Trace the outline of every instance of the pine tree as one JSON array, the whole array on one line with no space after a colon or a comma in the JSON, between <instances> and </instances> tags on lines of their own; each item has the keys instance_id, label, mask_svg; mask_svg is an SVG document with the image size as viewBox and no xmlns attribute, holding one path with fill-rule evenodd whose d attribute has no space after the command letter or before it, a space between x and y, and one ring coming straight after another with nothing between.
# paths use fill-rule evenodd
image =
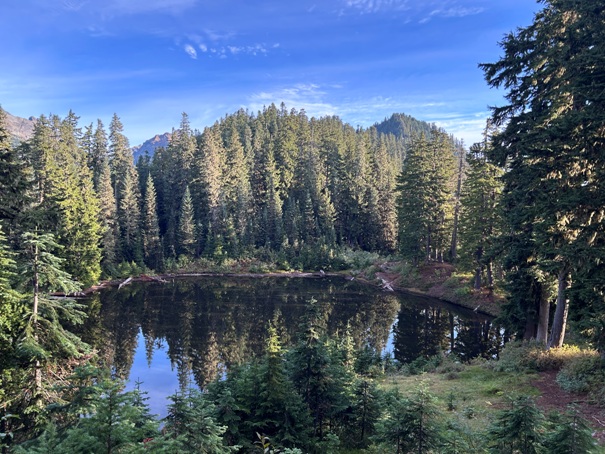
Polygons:
<instances>
[{"instance_id":1,"label":"pine tree","mask_svg":"<svg viewBox=\"0 0 605 454\"><path fill-rule=\"evenodd\" d=\"M123 392L123 383L113 380L103 380L93 387L93 393L90 399L92 401L84 417L79 418L77 424L66 431L65 437L61 444L62 452L137 452L145 439L157 436L158 432L157 423L150 414L141 391L137 389L129 392Z\"/></svg>"},{"instance_id":2,"label":"pine tree","mask_svg":"<svg viewBox=\"0 0 605 454\"><path fill-rule=\"evenodd\" d=\"M398 178L397 190L399 194L397 199L399 230L399 246L402 256L417 264L422 260L429 260L431 252L431 220L430 215L432 207L430 197L431 185L429 164L425 158L429 153L429 144L425 137L421 136L413 141L408 150L401 175Z\"/></svg>"}]
</instances>

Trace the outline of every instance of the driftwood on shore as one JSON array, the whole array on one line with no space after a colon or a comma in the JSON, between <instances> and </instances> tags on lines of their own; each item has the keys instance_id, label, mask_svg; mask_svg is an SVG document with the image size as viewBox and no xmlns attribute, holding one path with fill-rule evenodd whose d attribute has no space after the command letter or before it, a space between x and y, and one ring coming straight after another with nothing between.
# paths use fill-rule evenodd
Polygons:
<instances>
[{"instance_id":1,"label":"driftwood on shore","mask_svg":"<svg viewBox=\"0 0 605 454\"><path fill-rule=\"evenodd\" d=\"M118 290L122 288L122 287L131 283L132 281L132 277L129 277L118 285Z\"/></svg>"}]
</instances>

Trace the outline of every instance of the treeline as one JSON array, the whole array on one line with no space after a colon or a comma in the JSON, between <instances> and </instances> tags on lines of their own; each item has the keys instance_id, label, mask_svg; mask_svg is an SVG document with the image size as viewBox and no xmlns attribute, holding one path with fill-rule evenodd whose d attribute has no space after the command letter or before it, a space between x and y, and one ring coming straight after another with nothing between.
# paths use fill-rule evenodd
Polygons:
<instances>
[{"instance_id":1,"label":"treeline","mask_svg":"<svg viewBox=\"0 0 605 454\"><path fill-rule=\"evenodd\" d=\"M592 452L596 444L587 422L573 410L545 418L529 397L510 398L510 404L498 412L489 427L477 427L469 422L472 417L456 411L457 402L453 396L448 402L439 402L422 383L407 392L387 391L377 385L377 380L389 366L389 361L367 351L355 352L350 332L331 338L325 335L326 326L317 302L312 302L298 340L290 350L283 350L275 326L269 325L263 357L231 369L224 378L213 381L204 390L186 389L170 396L166 417L160 420L149 412L145 395L137 388L125 393L119 381L112 381L90 368L80 369L64 389L66 405L54 407L48 424L39 438L16 447L15 452L132 452L228 453L233 452L295 453L378 452L406 453L515 452ZM432 360L450 361L442 356Z\"/></svg>"}]
</instances>

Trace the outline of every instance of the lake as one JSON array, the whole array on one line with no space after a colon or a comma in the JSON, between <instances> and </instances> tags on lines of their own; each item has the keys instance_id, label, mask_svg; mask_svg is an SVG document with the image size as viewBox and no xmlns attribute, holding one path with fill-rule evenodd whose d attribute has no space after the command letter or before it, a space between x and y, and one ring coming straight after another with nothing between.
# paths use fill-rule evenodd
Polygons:
<instances>
[{"instance_id":1,"label":"lake","mask_svg":"<svg viewBox=\"0 0 605 454\"><path fill-rule=\"evenodd\" d=\"M127 380L129 389L139 380L141 389L149 393L151 410L161 416L165 415L166 397L183 388L204 385L224 373L230 366L239 364L263 353L268 323L272 321L278 332L283 345L287 346L296 340L306 311L312 299L316 300L325 319L328 333L335 336L349 332L358 348L370 348L392 356L400 362L409 362L422 355L433 355L441 351L455 352L463 361L478 356L490 357L497 354L502 343L501 333L488 317L433 299L396 292L387 292L367 284L338 277L310 278L267 277L194 277L175 279L167 283L133 283L121 289L113 288L106 289L90 298L90 316L85 325L84 340L95 346L117 377Z\"/></svg>"}]
</instances>

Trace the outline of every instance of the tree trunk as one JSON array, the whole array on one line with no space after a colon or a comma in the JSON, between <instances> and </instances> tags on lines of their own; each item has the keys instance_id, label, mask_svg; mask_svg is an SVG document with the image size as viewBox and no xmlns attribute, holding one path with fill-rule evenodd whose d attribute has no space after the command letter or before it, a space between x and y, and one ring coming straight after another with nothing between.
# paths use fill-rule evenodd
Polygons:
<instances>
[{"instance_id":1,"label":"tree trunk","mask_svg":"<svg viewBox=\"0 0 605 454\"><path fill-rule=\"evenodd\" d=\"M569 307L569 301L566 297L565 292L569 284L567 267L564 266L558 273L557 302L551 332L551 336L548 345L549 348L557 348L562 347L564 341L567 318Z\"/></svg>"},{"instance_id":2,"label":"tree trunk","mask_svg":"<svg viewBox=\"0 0 605 454\"><path fill-rule=\"evenodd\" d=\"M38 342L38 332L37 323L39 303L39 282L38 265L39 253L38 246L36 243L34 251L33 276L33 297L32 320L35 341ZM37 359L34 366L34 379L35 389L34 394L39 398L42 388L41 362ZM37 401L40 406L42 401Z\"/></svg>"},{"instance_id":3,"label":"tree trunk","mask_svg":"<svg viewBox=\"0 0 605 454\"><path fill-rule=\"evenodd\" d=\"M540 297L540 303L538 317L538 325L537 329L536 338L537 342L546 345L548 340L548 330L550 315L550 303L545 296L543 290Z\"/></svg>"},{"instance_id":4,"label":"tree trunk","mask_svg":"<svg viewBox=\"0 0 605 454\"><path fill-rule=\"evenodd\" d=\"M493 287L493 269L492 271L493 265L491 261L490 260L487 264L486 268L487 274L487 284L490 289L494 288Z\"/></svg>"},{"instance_id":5,"label":"tree trunk","mask_svg":"<svg viewBox=\"0 0 605 454\"><path fill-rule=\"evenodd\" d=\"M458 174L457 185L457 189L455 195L455 202L454 215L452 237L451 251L450 253L452 262L455 262L457 258L457 241L458 225L460 206L460 199L462 180L462 176L464 164L463 158L464 154L462 149L460 149L460 154Z\"/></svg>"},{"instance_id":6,"label":"tree trunk","mask_svg":"<svg viewBox=\"0 0 605 454\"><path fill-rule=\"evenodd\" d=\"M475 272L474 287L474 288L478 290L481 289L481 267L479 266L478 265Z\"/></svg>"},{"instance_id":7,"label":"tree trunk","mask_svg":"<svg viewBox=\"0 0 605 454\"><path fill-rule=\"evenodd\" d=\"M474 288L478 290L481 289L481 284L482 284L481 280L482 268L481 262L483 255L483 247L478 245L475 255L477 265L476 267Z\"/></svg>"}]
</instances>

